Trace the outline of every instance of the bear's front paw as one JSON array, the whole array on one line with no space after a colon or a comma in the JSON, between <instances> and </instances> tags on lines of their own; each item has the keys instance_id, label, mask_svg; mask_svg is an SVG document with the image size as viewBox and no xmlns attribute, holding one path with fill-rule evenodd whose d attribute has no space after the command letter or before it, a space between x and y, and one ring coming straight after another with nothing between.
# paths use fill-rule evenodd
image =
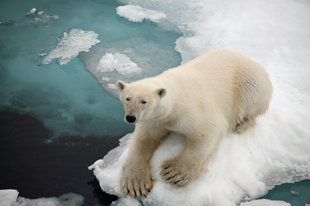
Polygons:
<instances>
[{"instance_id":1,"label":"bear's front paw","mask_svg":"<svg viewBox=\"0 0 310 206\"><path fill-rule=\"evenodd\" d=\"M149 192L151 191L152 185L152 181L150 172L148 167L146 166L141 168L141 165L140 165L136 167L132 165L130 166L125 166L123 167L123 171L120 183L121 189L123 193L123 194L133 196L131 197L137 198L146 197Z\"/></svg>"},{"instance_id":2,"label":"bear's front paw","mask_svg":"<svg viewBox=\"0 0 310 206\"><path fill-rule=\"evenodd\" d=\"M194 169L189 167L191 166L183 162L181 162L176 159L171 159L173 160L167 160L162 164L162 168L161 175L162 177L166 182L180 187L184 185L189 182L190 179L191 181L192 175L192 169Z\"/></svg>"}]
</instances>

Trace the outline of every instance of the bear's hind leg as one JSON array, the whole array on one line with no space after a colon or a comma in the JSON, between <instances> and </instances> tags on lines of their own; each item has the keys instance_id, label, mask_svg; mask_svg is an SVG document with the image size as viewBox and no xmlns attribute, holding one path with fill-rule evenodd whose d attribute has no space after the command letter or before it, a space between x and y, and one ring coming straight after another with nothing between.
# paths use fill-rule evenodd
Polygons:
<instances>
[{"instance_id":1,"label":"bear's hind leg","mask_svg":"<svg viewBox=\"0 0 310 206\"><path fill-rule=\"evenodd\" d=\"M256 123L256 117L251 117L247 116L243 118L243 120L238 123L237 124L233 130L233 132L237 133L238 134L242 134L249 129L254 127Z\"/></svg>"}]
</instances>

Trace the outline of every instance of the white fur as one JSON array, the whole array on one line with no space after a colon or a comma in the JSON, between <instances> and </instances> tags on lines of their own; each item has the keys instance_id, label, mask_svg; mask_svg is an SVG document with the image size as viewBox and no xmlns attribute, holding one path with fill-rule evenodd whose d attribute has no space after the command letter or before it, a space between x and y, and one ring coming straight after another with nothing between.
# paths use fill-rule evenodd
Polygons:
<instances>
[{"instance_id":1,"label":"white fur","mask_svg":"<svg viewBox=\"0 0 310 206\"><path fill-rule=\"evenodd\" d=\"M118 81L117 86L121 93L120 97L125 107L126 116L134 116L136 125L133 142L131 145L127 160L124 166L121 181L121 187L124 193L136 197L145 196L152 187L152 182L149 163L155 150L163 139L171 132L176 132L186 137L186 145L183 151L178 157L165 161L162 165L162 178L172 185L182 186L197 178L204 169L205 162L210 160L215 152L222 137L229 132L241 133L255 125L256 116L263 114L268 108L272 93L272 86L268 74L260 65L240 54L227 50L222 49L209 52L183 65L166 71L156 77L143 79L129 84Z\"/></svg>"}]
</instances>

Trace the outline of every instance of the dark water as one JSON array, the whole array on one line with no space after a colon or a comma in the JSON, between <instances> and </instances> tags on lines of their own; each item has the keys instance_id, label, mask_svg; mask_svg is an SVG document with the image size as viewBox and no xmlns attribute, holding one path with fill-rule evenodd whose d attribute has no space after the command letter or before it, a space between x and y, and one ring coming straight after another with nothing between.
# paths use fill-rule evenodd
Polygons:
<instances>
[{"instance_id":1,"label":"dark water","mask_svg":"<svg viewBox=\"0 0 310 206\"><path fill-rule=\"evenodd\" d=\"M93 205L97 204L104 205L108 205L117 198L102 192L97 181L92 173L87 168L94 161L101 158L110 150L118 145L118 138L100 138L63 137L56 139L51 143L44 143L49 139L51 132L44 127L41 122L26 114L21 114L5 111L0 111L0 160L1 164L0 175L0 189L17 189L22 197L33 199L43 197L59 196L66 193L72 192L84 196L84 205Z\"/></svg>"},{"instance_id":2,"label":"dark water","mask_svg":"<svg viewBox=\"0 0 310 206\"><path fill-rule=\"evenodd\" d=\"M5 111L0 111L0 159L1 163L0 176L0 189L16 189L20 192L20 196L32 199L44 197L50 197L59 196L71 192L79 194L84 197L84 205L94 205L98 204L103 206L110 205L117 197L106 194L100 188L98 182L87 168L90 165L96 160L101 158L110 150L118 145L118 138L102 138L70 136L57 138L51 143L46 143L52 133L42 125L40 121L27 114L21 114ZM274 200L282 200L290 203L294 206L303 206L310 203L310 179L292 184L285 184L277 186L262 198Z\"/></svg>"}]
</instances>

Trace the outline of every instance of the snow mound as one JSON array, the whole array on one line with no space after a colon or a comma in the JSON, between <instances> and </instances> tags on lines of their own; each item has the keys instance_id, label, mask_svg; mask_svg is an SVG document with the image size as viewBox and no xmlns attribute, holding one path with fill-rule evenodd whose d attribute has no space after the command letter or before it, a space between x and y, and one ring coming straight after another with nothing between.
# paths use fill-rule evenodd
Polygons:
<instances>
[{"instance_id":1,"label":"snow mound","mask_svg":"<svg viewBox=\"0 0 310 206\"><path fill-rule=\"evenodd\" d=\"M258 119L256 128L242 135L231 134L223 139L213 160L208 166L208 170L196 181L184 188L176 188L164 182L160 176L160 166L163 161L174 157L180 153L184 147L184 138L176 134L171 134L165 142L155 152L151 162L152 175L155 180L152 192L142 201L144 205L185 205L234 206L244 201L255 199L263 195L276 185L298 181L310 178L310 132L307 128L307 125L310 120L310 114L309 110L310 98L300 93L295 89L288 85L274 86L274 95L268 112L263 116ZM135 200L123 200L120 190L119 182L123 164L126 159L130 142L133 135L129 134L124 137L121 141L120 146L108 153L103 159L96 162L90 166L99 182L103 191L121 197L120 202Z\"/></svg>"},{"instance_id":2,"label":"snow mound","mask_svg":"<svg viewBox=\"0 0 310 206\"><path fill-rule=\"evenodd\" d=\"M129 21L136 22L141 22L145 19L147 19L153 22L158 23L163 19L167 18L166 14L154 10L148 9L146 9L138 5L128 5L124 6L120 6L116 8L116 9L118 15L128 19Z\"/></svg>"},{"instance_id":3,"label":"snow mound","mask_svg":"<svg viewBox=\"0 0 310 206\"><path fill-rule=\"evenodd\" d=\"M79 55L80 52L88 52L91 47L101 41L96 38L98 38L98 34L92 31L86 31L78 29L71 29L69 33L65 32L64 32L63 36L60 40L55 49L52 50L48 55L44 56L44 57L42 61L43 64L48 64L54 59L58 59L58 61L61 65L66 64L73 58L74 58Z\"/></svg>"}]
</instances>

